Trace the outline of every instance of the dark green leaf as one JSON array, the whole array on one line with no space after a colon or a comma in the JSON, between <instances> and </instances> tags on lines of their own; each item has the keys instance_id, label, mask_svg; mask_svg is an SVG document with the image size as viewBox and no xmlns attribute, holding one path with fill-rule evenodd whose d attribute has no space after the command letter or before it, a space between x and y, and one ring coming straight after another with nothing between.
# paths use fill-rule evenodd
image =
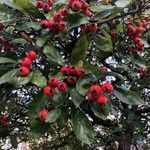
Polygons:
<instances>
[{"instance_id":1,"label":"dark green leaf","mask_svg":"<svg viewBox=\"0 0 150 150\"><path fill-rule=\"evenodd\" d=\"M106 39L105 37L99 36L95 34L93 34L93 35L97 48L99 48L99 50L107 52L112 52L113 48L112 43L110 43L110 39Z\"/></svg>"},{"instance_id":2,"label":"dark green leaf","mask_svg":"<svg viewBox=\"0 0 150 150\"><path fill-rule=\"evenodd\" d=\"M34 72L33 70L33 75L30 81L32 83L41 88L45 87L47 84L47 80L46 79L39 70L35 70Z\"/></svg>"},{"instance_id":3,"label":"dark green leaf","mask_svg":"<svg viewBox=\"0 0 150 150\"><path fill-rule=\"evenodd\" d=\"M38 116L38 112L43 109L44 109L47 103L48 99L48 97L46 97L43 93L41 94L40 92L39 96L36 96L36 99L32 101L29 107L29 113L28 111L29 116L31 119L39 117Z\"/></svg>"},{"instance_id":4,"label":"dark green leaf","mask_svg":"<svg viewBox=\"0 0 150 150\"><path fill-rule=\"evenodd\" d=\"M18 62L12 59L5 57L0 57L0 64L12 63L17 64Z\"/></svg>"},{"instance_id":5,"label":"dark green leaf","mask_svg":"<svg viewBox=\"0 0 150 150\"><path fill-rule=\"evenodd\" d=\"M49 123L52 123L56 121L61 115L61 109L59 108L60 109L55 109L49 112L49 114L46 120L45 121Z\"/></svg>"},{"instance_id":6,"label":"dark green leaf","mask_svg":"<svg viewBox=\"0 0 150 150\"><path fill-rule=\"evenodd\" d=\"M79 39L75 45L75 47L73 49L71 56L71 60L73 64L75 64L79 62L81 60L82 60L85 55L86 51L88 48L88 43L87 38L88 37L84 36L80 38Z\"/></svg>"},{"instance_id":7,"label":"dark green leaf","mask_svg":"<svg viewBox=\"0 0 150 150\"><path fill-rule=\"evenodd\" d=\"M41 136L45 136L43 135L48 131L49 127L49 124L46 123L41 121L35 120L34 119L31 123L31 128L28 134L28 138L32 140L33 139L37 139L43 137Z\"/></svg>"},{"instance_id":8,"label":"dark green leaf","mask_svg":"<svg viewBox=\"0 0 150 150\"><path fill-rule=\"evenodd\" d=\"M77 108L78 108L82 101L83 102L85 99L85 97L81 95L74 89L73 89L70 91L70 95L71 99L76 107Z\"/></svg>"},{"instance_id":9,"label":"dark green leaf","mask_svg":"<svg viewBox=\"0 0 150 150\"><path fill-rule=\"evenodd\" d=\"M52 61L57 63L61 65L63 65L62 57L60 55L58 51L54 46L50 45L48 46L47 44L45 47L44 45L43 53Z\"/></svg>"},{"instance_id":10,"label":"dark green leaf","mask_svg":"<svg viewBox=\"0 0 150 150\"><path fill-rule=\"evenodd\" d=\"M85 24L89 22L88 17L84 16L79 13L78 14L76 13L74 14L70 14L66 16L67 17L63 19L67 22L68 22L70 29L76 27L80 26L81 24Z\"/></svg>"},{"instance_id":11,"label":"dark green leaf","mask_svg":"<svg viewBox=\"0 0 150 150\"><path fill-rule=\"evenodd\" d=\"M90 144L93 142L94 136L94 132L93 127L91 123L83 112L79 110L77 110L75 114L74 114L72 118L73 124L73 129L75 134L77 138L83 142L83 143Z\"/></svg>"},{"instance_id":12,"label":"dark green leaf","mask_svg":"<svg viewBox=\"0 0 150 150\"><path fill-rule=\"evenodd\" d=\"M91 73L89 73L84 75L77 81L76 85L77 93L78 91L81 95L85 96L87 92L90 85L97 81L97 78Z\"/></svg>"},{"instance_id":13,"label":"dark green leaf","mask_svg":"<svg viewBox=\"0 0 150 150\"><path fill-rule=\"evenodd\" d=\"M0 78L0 84L2 84L10 81L16 73L17 73L18 69L14 69L8 72L2 76Z\"/></svg>"},{"instance_id":14,"label":"dark green leaf","mask_svg":"<svg viewBox=\"0 0 150 150\"><path fill-rule=\"evenodd\" d=\"M29 76L23 77L18 76L17 72L12 78L9 83L14 85L16 87L21 87L19 86L24 85L28 83L29 83L30 79L31 80L33 73L31 72L27 75Z\"/></svg>"},{"instance_id":15,"label":"dark green leaf","mask_svg":"<svg viewBox=\"0 0 150 150\"><path fill-rule=\"evenodd\" d=\"M91 105L91 110L94 112L95 116L96 116L104 120L106 120L108 115L109 115L109 111L108 106L102 106L98 104L94 103Z\"/></svg>"},{"instance_id":16,"label":"dark green leaf","mask_svg":"<svg viewBox=\"0 0 150 150\"><path fill-rule=\"evenodd\" d=\"M136 105L144 105L144 101L137 95L133 92L128 90L121 87L119 87L115 89L114 94L119 100L127 104Z\"/></svg>"}]
</instances>

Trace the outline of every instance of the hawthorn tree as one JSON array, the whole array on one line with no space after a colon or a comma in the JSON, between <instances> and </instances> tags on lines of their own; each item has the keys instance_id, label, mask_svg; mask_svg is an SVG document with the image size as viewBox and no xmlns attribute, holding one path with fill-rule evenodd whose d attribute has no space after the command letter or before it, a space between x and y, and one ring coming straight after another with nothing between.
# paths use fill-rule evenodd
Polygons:
<instances>
[{"instance_id":1,"label":"hawthorn tree","mask_svg":"<svg viewBox=\"0 0 150 150\"><path fill-rule=\"evenodd\" d=\"M100 146L106 149L110 149L129 150L133 145L138 150L138 144L146 142L148 146L149 128L149 123L150 75L149 71L150 65L150 59L149 14L150 5L148 0L130 0L126 1L120 0L102 1L92 0L25 0L1 0L0 7L0 107L0 137L2 141L9 139L11 140L12 148L16 148L18 143L22 141L27 141L42 138L46 141L43 145L43 149L56 149L63 148L67 145L71 145L72 149L88 149ZM48 140L50 135L52 140Z\"/></svg>"}]
</instances>

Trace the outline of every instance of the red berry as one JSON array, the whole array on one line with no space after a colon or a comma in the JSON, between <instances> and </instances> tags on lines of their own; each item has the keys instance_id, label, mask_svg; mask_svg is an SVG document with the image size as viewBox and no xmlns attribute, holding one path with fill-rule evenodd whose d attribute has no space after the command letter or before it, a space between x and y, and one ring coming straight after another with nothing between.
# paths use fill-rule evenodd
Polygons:
<instances>
[{"instance_id":1,"label":"red berry","mask_svg":"<svg viewBox=\"0 0 150 150\"><path fill-rule=\"evenodd\" d=\"M76 68L75 70L75 74L79 77L81 76L85 73L84 69L80 69Z\"/></svg>"},{"instance_id":2,"label":"red berry","mask_svg":"<svg viewBox=\"0 0 150 150\"><path fill-rule=\"evenodd\" d=\"M100 69L102 72L107 72L107 67L103 66L101 66Z\"/></svg>"},{"instance_id":3,"label":"red berry","mask_svg":"<svg viewBox=\"0 0 150 150\"><path fill-rule=\"evenodd\" d=\"M58 79L56 78L52 78L48 80L48 84L53 88L57 87L59 83Z\"/></svg>"},{"instance_id":4,"label":"red berry","mask_svg":"<svg viewBox=\"0 0 150 150\"><path fill-rule=\"evenodd\" d=\"M32 60L36 59L37 55L35 51L33 50L27 53L27 58L28 58Z\"/></svg>"},{"instance_id":5,"label":"red berry","mask_svg":"<svg viewBox=\"0 0 150 150\"><path fill-rule=\"evenodd\" d=\"M41 110L38 114L39 119L42 121L46 120L47 116L48 118L48 113L49 113L47 109L42 109L44 110Z\"/></svg>"},{"instance_id":6,"label":"red berry","mask_svg":"<svg viewBox=\"0 0 150 150\"><path fill-rule=\"evenodd\" d=\"M43 8L44 4L43 1L37 1L36 3L36 7L39 8Z\"/></svg>"},{"instance_id":7,"label":"red berry","mask_svg":"<svg viewBox=\"0 0 150 150\"><path fill-rule=\"evenodd\" d=\"M61 14L57 12L55 12L53 16L53 20L56 22L60 22L62 18Z\"/></svg>"},{"instance_id":8,"label":"red berry","mask_svg":"<svg viewBox=\"0 0 150 150\"><path fill-rule=\"evenodd\" d=\"M67 79L67 83L70 84L75 84L77 82L77 78L74 76L68 76Z\"/></svg>"},{"instance_id":9,"label":"red berry","mask_svg":"<svg viewBox=\"0 0 150 150\"><path fill-rule=\"evenodd\" d=\"M53 29L55 22L54 20L48 20L47 22L47 26L50 30L54 30Z\"/></svg>"},{"instance_id":10,"label":"red berry","mask_svg":"<svg viewBox=\"0 0 150 150\"><path fill-rule=\"evenodd\" d=\"M66 16L69 12L69 9L67 8L63 8L63 10L62 8L60 12L62 16Z\"/></svg>"},{"instance_id":11,"label":"red berry","mask_svg":"<svg viewBox=\"0 0 150 150\"><path fill-rule=\"evenodd\" d=\"M83 2L82 6L82 10L83 8L84 10L88 9L89 5L87 2Z\"/></svg>"},{"instance_id":12,"label":"red berry","mask_svg":"<svg viewBox=\"0 0 150 150\"><path fill-rule=\"evenodd\" d=\"M46 2L43 7L43 9L44 13L48 13L50 9L50 7Z\"/></svg>"},{"instance_id":13,"label":"red berry","mask_svg":"<svg viewBox=\"0 0 150 150\"><path fill-rule=\"evenodd\" d=\"M60 68L60 72L63 74L68 74L68 68L64 66Z\"/></svg>"},{"instance_id":14,"label":"red berry","mask_svg":"<svg viewBox=\"0 0 150 150\"><path fill-rule=\"evenodd\" d=\"M27 58L25 58L21 61L21 65L25 67L30 68L30 67L32 63L31 59Z\"/></svg>"},{"instance_id":15,"label":"red berry","mask_svg":"<svg viewBox=\"0 0 150 150\"><path fill-rule=\"evenodd\" d=\"M66 67L68 68L68 73L72 75L75 75L76 74L76 70L75 66L70 66Z\"/></svg>"},{"instance_id":16,"label":"red berry","mask_svg":"<svg viewBox=\"0 0 150 150\"><path fill-rule=\"evenodd\" d=\"M50 6L48 7L52 7L54 3L53 0L49 0L48 5Z\"/></svg>"},{"instance_id":17,"label":"red berry","mask_svg":"<svg viewBox=\"0 0 150 150\"><path fill-rule=\"evenodd\" d=\"M97 98L96 102L102 105L106 105L108 102L108 100L106 96L102 95L101 95Z\"/></svg>"},{"instance_id":18,"label":"red berry","mask_svg":"<svg viewBox=\"0 0 150 150\"><path fill-rule=\"evenodd\" d=\"M96 32L97 30L97 24L93 23L89 25L90 32Z\"/></svg>"},{"instance_id":19,"label":"red berry","mask_svg":"<svg viewBox=\"0 0 150 150\"><path fill-rule=\"evenodd\" d=\"M19 76L24 77L28 75L29 73L29 69L25 67L20 67L18 71Z\"/></svg>"},{"instance_id":20,"label":"red berry","mask_svg":"<svg viewBox=\"0 0 150 150\"><path fill-rule=\"evenodd\" d=\"M47 22L48 24L47 20L43 20L40 22L41 28L46 29L48 28L48 26Z\"/></svg>"},{"instance_id":21,"label":"red berry","mask_svg":"<svg viewBox=\"0 0 150 150\"><path fill-rule=\"evenodd\" d=\"M5 26L1 23L0 24L0 31L3 31Z\"/></svg>"},{"instance_id":22,"label":"red berry","mask_svg":"<svg viewBox=\"0 0 150 150\"><path fill-rule=\"evenodd\" d=\"M137 53L137 49L132 47L129 47L129 50L131 54L135 55Z\"/></svg>"},{"instance_id":23,"label":"red berry","mask_svg":"<svg viewBox=\"0 0 150 150\"><path fill-rule=\"evenodd\" d=\"M60 82L58 85L58 89L60 92L65 91L66 91L67 87L67 84L64 82Z\"/></svg>"},{"instance_id":24,"label":"red berry","mask_svg":"<svg viewBox=\"0 0 150 150\"><path fill-rule=\"evenodd\" d=\"M53 96L55 93L55 89L49 86L46 86L44 89L44 94L47 96Z\"/></svg>"},{"instance_id":25,"label":"red berry","mask_svg":"<svg viewBox=\"0 0 150 150\"><path fill-rule=\"evenodd\" d=\"M113 92L113 87L111 83L107 82L106 83L102 85L101 90L105 93L109 94Z\"/></svg>"},{"instance_id":26,"label":"red berry","mask_svg":"<svg viewBox=\"0 0 150 150\"><path fill-rule=\"evenodd\" d=\"M6 129L7 125L8 119L6 115L2 115L2 117L0 119L0 123L4 129L5 127Z\"/></svg>"},{"instance_id":27,"label":"red berry","mask_svg":"<svg viewBox=\"0 0 150 150\"><path fill-rule=\"evenodd\" d=\"M128 25L127 28L129 32L134 33L135 31L135 27L131 25Z\"/></svg>"},{"instance_id":28,"label":"red berry","mask_svg":"<svg viewBox=\"0 0 150 150\"><path fill-rule=\"evenodd\" d=\"M89 17L91 16L91 11L88 9L85 10L85 15Z\"/></svg>"},{"instance_id":29,"label":"red berry","mask_svg":"<svg viewBox=\"0 0 150 150\"><path fill-rule=\"evenodd\" d=\"M111 40L113 45L116 41L117 37L117 33L112 31L110 35L111 35Z\"/></svg>"},{"instance_id":30,"label":"red berry","mask_svg":"<svg viewBox=\"0 0 150 150\"><path fill-rule=\"evenodd\" d=\"M79 11L82 7L82 6L81 2L75 0L71 5L73 11Z\"/></svg>"},{"instance_id":31,"label":"red berry","mask_svg":"<svg viewBox=\"0 0 150 150\"><path fill-rule=\"evenodd\" d=\"M147 76L148 74L148 69L146 68L141 68L139 71L141 79L142 78L143 78Z\"/></svg>"},{"instance_id":32,"label":"red berry","mask_svg":"<svg viewBox=\"0 0 150 150\"><path fill-rule=\"evenodd\" d=\"M101 89L100 85L95 84L95 85L90 86L89 90L91 94L96 95L102 94L101 93Z\"/></svg>"},{"instance_id":33,"label":"red berry","mask_svg":"<svg viewBox=\"0 0 150 150\"><path fill-rule=\"evenodd\" d=\"M97 101L95 100L98 98L94 97L96 96L90 93L87 95L87 98L90 103L91 102Z\"/></svg>"},{"instance_id":34,"label":"red berry","mask_svg":"<svg viewBox=\"0 0 150 150\"><path fill-rule=\"evenodd\" d=\"M64 31L66 27L65 22L64 21L60 21L58 24L58 29L62 31Z\"/></svg>"}]
</instances>

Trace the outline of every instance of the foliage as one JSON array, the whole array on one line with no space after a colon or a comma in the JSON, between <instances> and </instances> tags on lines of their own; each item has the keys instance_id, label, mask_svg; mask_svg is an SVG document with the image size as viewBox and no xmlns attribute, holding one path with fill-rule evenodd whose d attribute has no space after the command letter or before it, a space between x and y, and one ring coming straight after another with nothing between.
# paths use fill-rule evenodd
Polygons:
<instances>
[{"instance_id":1,"label":"foliage","mask_svg":"<svg viewBox=\"0 0 150 150\"><path fill-rule=\"evenodd\" d=\"M58 143L62 146L71 145L71 147L87 148L97 145L96 138L100 139L98 144L106 148L116 149L113 146L117 140L121 149L126 150L132 145L136 145L145 139L148 143L148 132L149 128L147 122L149 110L150 88L150 48L149 25L148 18L144 14L149 6L147 0L116 0L109 1L111 3L86 0L89 4L88 9L81 8L77 12L71 3L70 5L68 0L62 0L54 1L53 6L46 12L45 8L37 9L37 1L27 0L1 0L0 7L0 104L0 138L5 139L10 138L12 147L16 148L16 141L29 141L42 137L47 139L46 135L50 135L54 136L56 130L59 142L51 143L49 147L54 147L59 148ZM103 95L107 98L107 105L97 100L91 101L88 95L91 86L97 84L103 89ZM46 25L52 21L57 20L56 14L64 9L65 7L69 12L60 19L54 27ZM50 112L45 120L40 120L39 113L42 109L46 109ZM113 92L109 92L102 87L109 81L113 87ZM52 93L47 93L46 86L53 88ZM62 67L72 70L68 73L62 71ZM132 29L134 30L141 29L138 34L135 30L134 35L130 33ZM66 132L61 139L59 134L62 130ZM52 79L58 79L53 86L50 80ZM32 60L31 56L31 51L37 54ZM32 62L24 61L27 57L31 58ZM25 66L27 70L21 70ZM62 86L58 84L66 83ZM129 27L130 25L134 28Z\"/></svg>"}]
</instances>

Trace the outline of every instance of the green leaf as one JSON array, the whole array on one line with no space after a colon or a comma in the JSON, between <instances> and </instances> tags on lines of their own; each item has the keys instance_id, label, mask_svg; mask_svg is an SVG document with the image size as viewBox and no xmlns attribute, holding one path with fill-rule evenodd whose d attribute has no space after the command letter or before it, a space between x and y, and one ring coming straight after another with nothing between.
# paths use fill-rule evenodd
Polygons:
<instances>
[{"instance_id":1,"label":"green leaf","mask_svg":"<svg viewBox=\"0 0 150 150\"><path fill-rule=\"evenodd\" d=\"M108 106L102 106L95 103L94 103L92 104L91 105L91 109L94 113L94 115L104 120L106 120L108 115L109 115L109 111Z\"/></svg>"},{"instance_id":2,"label":"green leaf","mask_svg":"<svg viewBox=\"0 0 150 150\"><path fill-rule=\"evenodd\" d=\"M5 57L0 57L0 64L12 63L17 64L18 62L12 59Z\"/></svg>"},{"instance_id":3,"label":"green leaf","mask_svg":"<svg viewBox=\"0 0 150 150\"><path fill-rule=\"evenodd\" d=\"M110 39L106 39L105 37L99 36L97 34L93 34L94 39L96 44L96 47L100 49L99 50L107 52L112 52L113 48L112 43L110 43Z\"/></svg>"},{"instance_id":4,"label":"green leaf","mask_svg":"<svg viewBox=\"0 0 150 150\"><path fill-rule=\"evenodd\" d=\"M13 76L9 82L9 83L14 85L16 87L21 87L19 86L24 85L28 83L29 83L30 79L31 80L33 73L31 72L27 75L29 76L23 77L18 76L17 72L14 76Z\"/></svg>"},{"instance_id":5,"label":"green leaf","mask_svg":"<svg viewBox=\"0 0 150 150\"><path fill-rule=\"evenodd\" d=\"M68 22L70 29L76 27L80 26L81 24L85 24L89 22L88 17L84 16L79 13L73 13L75 14L70 14L65 17L64 19L67 23Z\"/></svg>"},{"instance_id":6,"label":"green leaf","mask_svg":"<svg viewBox=\"0 0 150 150\"><path fill-rule=\"evenodd\" d=\"M43 17L43 16L40 12L34 5L31 1L32 0L14 0L14 1L16 5L24 10L29 13L35 16L39 17Z\"/></svg>"},{"instance_id":7,"label":"green leaf","mask_svg":"<svg viewBox=\"0 0 150 150\"><path fill-rule=\"evenodd\" d=\"M75 114L72 117L73 125L73 129L75 134L77 138L83 142L83 143L90 144L93 142L94 136L94 132L93 127L91 123L83 112L79 110L77 110Z\"/></svg>"},{"instance_id":8,"label":"green leaf","mask_svg":"<svg viewBox=\"0 0 150 150\"><path fill-rule=\"evenodd\" d=\"M44 45L43 52L51 61L52 61L61 65L63 65L63 62L61 57L58 51L54 46L50 45L46 45L45 47Z\"/></svg>"},{"instance_id":9,"label":"green leaf","mask_svg":"<svg viewBox=\"0 0 150 150\"><path fill-rule=\"evenodd\" d=\"M48 131L49 127L49 124L41 121L35 120L34 119L31 123L31 128L28 134L28 138L32 140L33 139L37 139L43 137L41 136L45 136L43 135Z\"/></svg>"},{"instance_id":10,"label":"green leaf","mask_svg":"<svg viewBox=\"0 0 150 150\"><path fill-rule=\"evenodd\" d=\"M127 6L134 0L117 0L117 2L115 2L115 4L117 7L122 8Z\"/></svg>"},{"instance_id":11,"label":"green leaf","mask_svg":"<svg viewBox=\"0 0 150 150\"><path fill-rule=\"evenodd\" d=\"M30 119L37 118L38 116L38 112L43 109L44 109L47 103L48 99L48 97L46 97L43 93L41 94L40 92L38 96L36 96L36 99L32 101L29 107L29 112L28 112Z\"/></svg>"},{"instance_id":12,"label":"green leaf","mask_svg":"<svg viewBox=\"0 0 150 150\"><path fill-rule=\"evenodd\" d=\"M103 5L100 3L97 4L91 5L89 8L91 11L99 13L100 12L101 12L113 9L115 7L111 5Z\"/></svg>"},{"instance_id":13,"label":"green leaf","mask_svg":"<svg viewBox=\"0 0 150 150\"><path fill-rule=\"evenodd\" d=\"M56 121L61 115L61 109L59 108L60 109L55 109L49 112L49 114L46 120L45 121L49 123L52 123Z\"/></svg>"},{"instance_id":14,"label":"green leaf","mask_svg":"<svg viewBox=\"0 0 150 150\"><path fill-rule=\"evenodd\" d=\"M52 103L53 103L55 107L62 105L66 99L66 96L67 92L56 92L52 99Z\"/></svg>"},{"instance_id":15,"label":"green leaf","mask_svg":"<svg viewBox=\"0 0 150 150\"><path fill-rule=\"evenodd\" d=\"M88 37L84 36L80 38L79 39L75 45L75 47L73 49L71 56L71 60L73 64L77 64L78 62L84 58L86 51L88 48L88 43L87 38Z\"/></svg>"},{"instance_id":16,"label":"green leaf","mask_svg":"<svg viewBox=\"0 0 150 150\"><path fill-rule=\"evenodd\" d=\"M33 75L30 81L32 83L41 88L45 87L47 84L47 80L46 79L39 70L35 70L34 72L33 70Z\"/></svg>"},{"instance_id":17,"label":"green leaf","mask_svg":"<svg viewBox=\"0 0 150 150\"><path fill-rule=\"evenodd\" d=\"M65 107L61 109L61 115L57 121L58 124L60 128L63 128L67 125L69 117L69 108L67 107Z\"/></svg>"},{"instance_id":18,"label":"green leaf","mask_svg":"<svg viewBox=\"0 0 150 150\"><path fill-rule=\"evenodd\" d=\"M85 97L84 97L78 93L75 89L73 89L70 91L70 95L71 99L76 107L77 109L81 103L82 102L85 100Z\"/></svg>"},{"instance_id":19,"label":"green leaf","mask_svg":"<svg viewBox=\"0 0 150 150\"><path fill-rule=\"evenodd\" d=\"M90 85L97 81L97 79L93 74L89 73L84 75L77 81L76 85L77 93L78 91L81 95L85 96L87 92Z\"/></svg>"},{"instance_id":20,"label":"green leaf","mask_svg":"<svg viewBox=\"0 0 150 150\"><path fill-rule=\"evenodd\" d=\"M121 87L119 87L114 90L114 95L121 101L127 104L136 105L144 105L144 101L137 95L133 92L128 90Z\"/></svg>"},{"instance_id":21,"label":"green leaf","mask_svg":"<svg viewBox=\"0 0 150 150\"><path fill-rule=\"evenodd\" d=\"M18 69L14 69L8 72L2 76L0 78L0 84L2 84L10 81L16 73L17 73Z\"/></svg>"}]
</instances>

